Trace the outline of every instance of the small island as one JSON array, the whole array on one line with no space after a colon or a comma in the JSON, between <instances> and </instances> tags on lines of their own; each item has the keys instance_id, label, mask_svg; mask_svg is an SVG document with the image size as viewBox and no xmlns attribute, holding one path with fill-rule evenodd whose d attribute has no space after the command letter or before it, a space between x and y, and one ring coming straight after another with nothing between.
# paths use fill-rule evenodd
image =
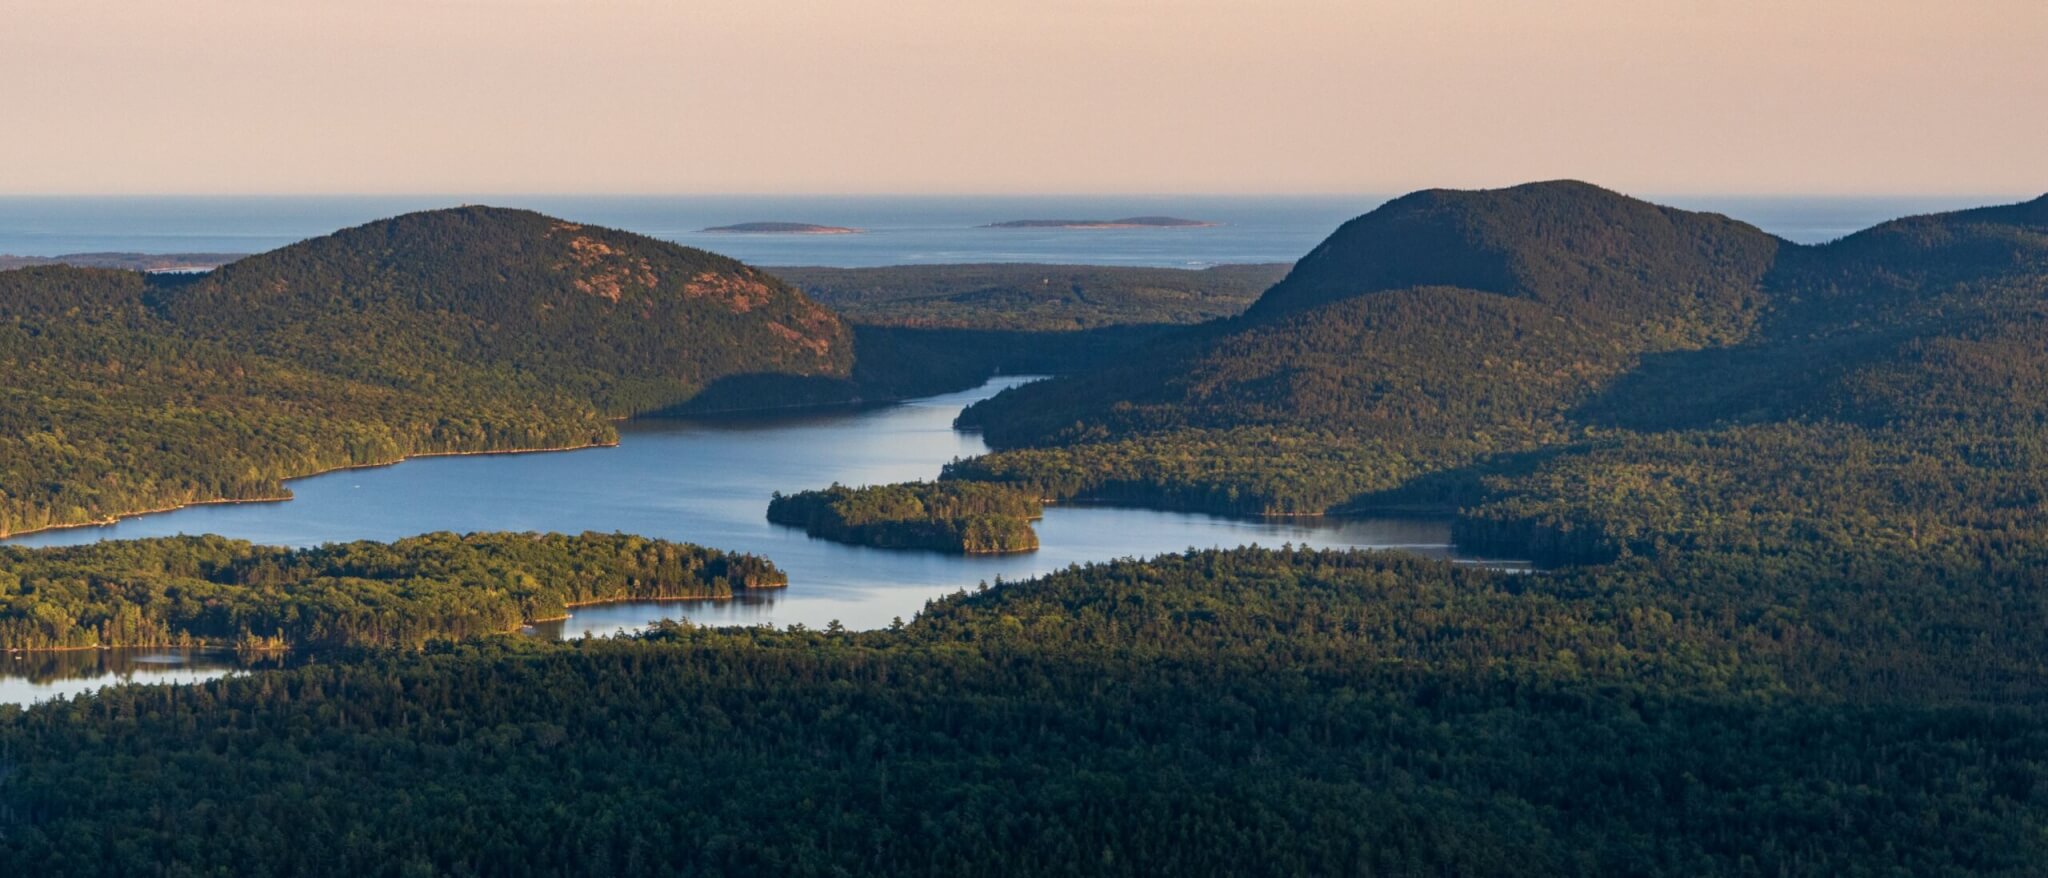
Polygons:
<instances>
[{"instance_id":1,"label":"small island","mask_svg":"<svg viewBox=\"0 0 2048 878\"><path fill-rule=\"evenodd\" d=\"M1137 216L1106 220L1042 219L1014 220L989 224L983 228L1009 228L1119 229L1140 228L1191 228L1216 226L1214 222L1165 216Z\"/></svg>"},{"instance_id":2,"label":"small island","mask_svg":"<svg viewBox=\"0 0 2048 878\"><path fill-rule=\"evenodd\" d=\"M791 222L747 222L706 228L701 232L714 233L783 234L822 235L854 234L862 231L858 228Z\"/></svg>"},{"instance_id":3,"label":"small island","mask_svg":"<svg viewBox=\"0 0 2048 878\"><path fill-rule=\"evenodd\" d=\"M1037 495L1001 484L949 482L920 482L852 488L836 484L827 489L785 495L776 492L766 514L772 523L803 528L809 535L833 541L884 548L923 549L964 554L991 554L1035 551L1039 541L1029 522L1042 516L1042 504Z\"/></svg>"}]
</instances>

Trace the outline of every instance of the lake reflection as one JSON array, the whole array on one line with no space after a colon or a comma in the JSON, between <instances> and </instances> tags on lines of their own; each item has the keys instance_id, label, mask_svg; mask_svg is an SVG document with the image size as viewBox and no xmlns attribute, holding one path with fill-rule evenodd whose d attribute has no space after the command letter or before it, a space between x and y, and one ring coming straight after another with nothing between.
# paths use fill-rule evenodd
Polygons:
<instances>
[{"instance_id":1,"label":"lake reflection","mask_svg":"<svg viewBox=\"0 0 2048 878\"><path fill-rule=\"evenodd\" d=\"M27 535L8 542L32 546L191 533L216 533L263 543L303 546L358 539L390 540L429 531L621 531L764 555L790 574L789 588L730 601L638 602L578 608L570 619L534 626L538 634L569 638L635 629L658 619L686 617L702 624L826 625L835 619L852 628L873 628L912 617L932 598L998 578L1022 579L1079 563L1208 547L1290 543L1326 547L1399 547L1441 557L1452 555L1446 522L1397 519L1237 519L1091 505L1050 506L1038 526L1042 549L1030 554L968 557L841 545L768 523L764 513L771 493L826 486L835 481L852 485L932 478L948 460L986 451L978 436L954 431L950 423L963 406L1030 379L1005 376L976 389L881 408L708 420L651 420L622 424L620 446L561 453L418 459L390 467L337 472L290 482L297 499L285 503L197 507L100 526Z\"/></svg>"},{"instance_id":2,"label":"lake reflection","mask_svg":"<svg viewBox=\"0 0 2048 878\"><path fill-rule=\"evenodd\" d=\"M270 660L259 658L246 663L233 652L167 648L95 649L0 654L0 704L31 704L55 698L89 693L105 686L126 683L194 683L219 678L240 669L271 664Z\"/></svg>"}]
</instances>

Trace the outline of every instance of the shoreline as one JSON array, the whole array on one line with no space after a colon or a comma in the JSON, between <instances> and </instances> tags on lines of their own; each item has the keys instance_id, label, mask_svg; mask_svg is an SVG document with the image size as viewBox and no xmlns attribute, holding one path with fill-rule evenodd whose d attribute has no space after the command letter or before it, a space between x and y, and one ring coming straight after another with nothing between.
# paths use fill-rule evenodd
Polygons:
<instances>
[{"instance_id":1,"label":"shoreline","mask_svg":"<svg viewBox=\"0 0 2048 878\"><path fill-rule=\"evenodd\" d=\"M1042 505L1049 507L1078 507L1087 506L1129 509L1180 514L1204 515L1222 519L1253 522L1272 519L1293 520L1322 518L1336 520L1386 518L1425 521L1455 521L1458 516L1458 507L1431 505L1399 505L1364 507L1336 507L1320 512L1231 512L1193 507L1158 504L1099 497L1077 496L1063 499L1048 497L1039 498ZM987 482L991 484L1005 484L1001 482Z\"/></svg>"},{"instance_id":2,"label":"shoreline","mask_svg":"<svg viewBox=\"0 0 2048 878\"><path fill-rule=\"evenodd\" d=\"M1199 221L1164 223L1137 223L1106 221L1049 222L1024 220L1026 221L1009 221L983 225L978 228L1023 230L1036 229L1089 230L1166 229L1209 228L1221 226L1221 222Z\"/></svg>"},{"instance_id":3,"label":"shoreline","mask_svg":"<svg viewBox=\"0 0 2048 878\"><path fill-rule=\"evenodd\" d=\"M18 658L31 653L62 653L67 652L170 649L215 653L283 654L291 651L290 647L243 648L230 644L200 642L196 643L142 643L132 644L37 647L7 647L0 652Z\"/></svg>"},{"instance_id":4,"label":"shoreline","mask_svg":"<svg viewBox=\"0 0 2048 878\"><path fill-rule=\"evenodd\" d=\"M656 603L702 601L720 601L737 599L747 592L758 590L778 590L788 588L788 582L776 585L752 586L741 588L725 595L711 595L648 597L629 596L613 598L604 598L563 603L564 609L570 609L619 603L640 602ZM572 617L574 613L565 613L561 616L529 620L521 625L551 621L558 621Z\"/></svg>"},{"instance_id":5,"label":"shoreline","mask_svg":"<svg viewBox=\"0 0 2048 878\"><path fill-rule=\"evenodd\" d=\"M823 412L887 407L959 390L925 395L867 399L861 398L824 402L802 402L777 405L691 410L669 413L659 412L615 418L614 422L685 420L754 416L773 417L809 411Z\"/></svg>"},{"instance_id":6,"label":"shoreline","mask_svg":"<svg viewBox=\"0 0 2048 878\"><path fill-rule=\"evenodd\" d=\"M740 599L744 593L759 590L779 590L788 588L788 582L777 585L748 587L726 595L714 595L659 597L626 597L599 599L564 603L566 609L624 603L665 603L730 601ZM527 620L505 633L516 634L529 633L533 627L540 624L563 621L573 618L574 614L566 612L560 615Z\"/></svg>"},{"instance_id":7,"label":"shoreline","mask_svg":"<svg viewBox=\"0 0 2048 878\"><path fill-rule=\"evenodd\" d=\"M750 586L741 588L726 595L708 595L652 597L638 597L630 596L614 598L605 598L563 603L563 607L571 609L575 608L629 602L662 602L730 600L740 597L743 593L758 590L775 590L788 588L788 582L776 585ZM546 621L555 621L569 617L574 614L565 614L561 616L544 619L528 620L533 622Z\"/></svg>"},{"instance_id":8,"label":"shoreline","mask_svg":"<svg viewBox=\"0 0 2048 878\"><path fill-rule=\"evenodd\" d=\"M809 235L822 236L860 234L867 230L856 228L842 228L786 230L741 229L722 228L709 228L699 230L699 234L740 235L766 235L799 236Z\"/></svg>"},{"instance_id":9,"label":"shoreline","mask_svg":"<svg viewBox=\"0 0 2048 878\"><path fill-rule=\"evenodd\" d=\"M0 533L0 540L6 540L48 532L74 529L111 526L127 519L166 513L199 506L275 503L285 502L295 498L288 493L283 495L258 498L224 498L190 501L174 505L111 515L105 518L91 521L48 525L24 531ZM310 475L289 477L293 479L311 477Z\"/></svg>"},{"instance_id":10,"label":"shoreline","mask_svg":"<svg viewBox=\"0 0 2048 878\"><path fill-rule=\"evenodd\" d=\"M18 658L29 654L144 649L178 649L218 653L279 655L302 649L319 649L323 647L305 648L287 645L281 647L245 648L229 643L202 642L195 643L144 643L109 645L99 644L75 646L23 647L0 648L0 653ZM788 589L787 582L776 585L749 586L727 595L709 595L656 597L625 596L614 598L604 598L564 603L565 609L625 603L659 603L737 600L746 592ZM500 634L523 634L535 625L571 619L573 612L554 616L525 620Z\"/></svg>"},{"instance_id":11,"label":"shoreline","mask_svg":"<svg viewBox=\"0 0 2048 878\"><path fill-rule=\"evenodd\" d=\"M684 420L743 416L752 413L773 416L809 410L826 411L885 407L931 396L959 392L970 387L929 394L865 399L681 412L670 414L657 412L601 418L607 423L620 424L640 420ZM218 498L193 500L166 506L112 514L100 519L46 525L21 531L0 532L0 542L53 531L112 526L129 519L172 512L198 506L285 502L295 497L286 485L285 494L256 498ZM619 446L620 439L610 441L558 446L462 451L436 451L412 453L387 461L339 466L306 473L279 477L280 484L339 472L395 466L410 460L425 458L557 453ZM982 384L1003 376L998 374L982 378Z\"/></svg>"},{"instance_id":12,"label":"shoreline","mask_svg":"<svg viewBox=\"0 0 2048 878\"><path fill-rule=\"evenodd\" d=\"M288 488L283 495L259 498L220 498L189 501L168 506L114 514L98 520L47 525L27 530L0 533L0 541L55 531L116 525L125 520L203 506L286 502L295 498ZM347 471L382 468L396 466L410 460L425 458L555 453L613 447L619 444L617 440L565 446L468 451L425 452L409 454L390 461L340 466L303 474L281 477L281 483Z\"/></svg>"},{"instance_id":13,"label":"shoreline","mask_svg":"<svg viewBox=\"0 0 2048 878\"><path fill-rule=\"evenodd\" d=\"M764 417L772 417L807 411L834 411L882 408L935 397L974 390L998 379L1009 377L1024 377L1026 385L1052 376L1029 373L1017 375L997 372L982 377L976 384L925 393L819 402L802 402L773 405L693 410L682 410L678 407L640 414L609 418L615 423L723 418L758 414ZM954 427L956 432L980 435L979 429Z\"/></svg>"}]
</instances>

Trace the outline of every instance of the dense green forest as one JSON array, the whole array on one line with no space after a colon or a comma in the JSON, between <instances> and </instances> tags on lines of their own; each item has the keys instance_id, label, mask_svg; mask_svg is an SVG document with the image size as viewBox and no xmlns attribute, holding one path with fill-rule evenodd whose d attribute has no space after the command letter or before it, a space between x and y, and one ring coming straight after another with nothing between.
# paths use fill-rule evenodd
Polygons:
<instances>
[{"instance_id":1,"label":"dense green forest","mask_svg":"<svg viewBox=\"0 0 2048 878\"><path fill-rule=\"evenodd\" d=\"M451 536L290 552L204 538L0 554L10 636L88 639L137 632L395 646L191 687L131 686L26 710L0 706L0 859L33 874L682 874L2037 875L2048 854L2048 630L2048 449L2048 201L1899 220L1821 247L1798 247L1722 217L1666 209L1573 182L1482 192L1417 192L1345 225L1245 313L1190 325L924 325L916 295L844 330L857 355L842 372L729 374L694 400L831 398L834 388L918 387L1045 357L1072 374L1009 391L961 416L999 449L923 484L778 495L771 518L846 531L923 516L1032 515L1042 496L1245 513L1425 509L1451 512L1465 550L1537 558L1546 568L1516 575L1395 554L1239 548L1097 564L939 600L911 622L872 632L664 627L641 639L563 644L489 635L576 601L662 581L712 589L777 577L766 561L623 537ZM175 349L244 356L235 379L128 373L140 359L50 361L35 379L112 410L167 392L157 430L238 392L303 404L309 432L346 392L388 426L424 404L351 352L284 332L266 349L196 330ZM39 339L168 319L154 302L178 287L113 273L54 272L0 303L20 339L0 355L34 363ZM106 491L107 451L91 451L20 485ZM562 368L547 384L595 415L630 397ZM78 446L47 425L21 434L41 456ZM260 472L231 459L211 471L261 487ZM141 389L105 400L97 368ZM111 447L155 454L141 429Z\"/></svg>"},{"instance_id":2,"label":"dense green forest","mask_svg":"<svg viewBox=\"0 0 2048 878\"><path fill-rule=\"evenodd\" d=\"M1229 266L1206 270L1056 268L1054 276L1009 266L785 270L859 316L853 326L774 277L715 254L523 211L467 207L405 215L234 261L203 277L162 276L51 265L0 272L0 366L11 379L0 393L0 536L198 502L286 498L281 479L341 467L386 463L411 455L580 446L615 441L609 418L892 399L961 389L996 373L1063 373L1099 365L1177 325L1238 311L1278 274L1277 266Z\"/></svg>"},{"instance_id":3,"label":"dense green forest","mask_svg":"<svg viewBox=\"0 0 2048 878\"><path fill-rule=\"evenodd\" d=\"M209 536L104 542L75 547L43 549L0 547L0 650L157 645L230 645L246 647L416 646L428 641L509 631L528 621L560 617L570 605L614 600L725 597L744 590L786 586L786 577L765 559L634 536L487 533L465 535L438 532L387 544L368 541L292 550Z\"/></svg>"},{"instance_id":4,"label":"dense green forest","mask_svg":"<svg viewBox=\"0 0 2048 878\"><path fill-rule=\"evenodd\" d=\"M342 231L231 263L151 302L157 311L186 334L318 367L325 372L418 393L461 389L464 384L530 386L570 396L608 418L673 406L725 375L765 372L844 377L854 360L849 332L835 316L773 278L731 259L631 233L572 223L526 211L467 207L407 215Z\"/></svg>"},{"instance_id":5,"label":"dense green forest","mask_svg":"<svg viewBox=\"0 0 2048 878\"><path fill-rule=\"evenodd\" d=\"M0 857L33 874L558 875L562 874L1641 875L2032 875L2048 849L2048 729L2035 694L2015 701L1868 679L1869 651L1816 652L1801 620L1579 579L1499 574L1393 554L1236 550L1085 567L940 601L908 626L876 632L662 629L641 640L551 644L513 637L236 677L194 687L131 686L26 711L0 706Z\"/></svg>"},{"instance_id":6,"label":"dense green forest","mask_svg":"<svg viewBox=\"0 0 2048 878\"><path fill-rule=\"evenodd\" d=\"M167 325L149 301L162 287L137 273L37 267L0 273L0 364L9 378L0 396L0 531L11 533L206 500L284 497L279 478L338 467L389 462L410 454L585 445L612 441L616 436L588 405L528 387L479 381L462 397L350 379L227 343L186 337Z\"/></svg>"},{"instance_id":7,"label":"dense green forest","mask_svg":"<svg viewBox=\"0 0 2048 878\"><path fill-rule=\"evenodd\" d=\"M870 398L918 396L970 387L994 374L1067 374L1113 365L1137 348L1183 331L1181 327L1240 312L1285 273L1285 265L1225 265L1199 270L1134 267L1014 264L970 264L850 268L799 267L766 269L836 311L852 325L857 353L851 391L830 382L809 381L807 391L822 402L850 394ZM773 398L790 398L807 392L785 378L718 386L689 405L699 411L743 407L764 393Z\"/></svg>"},{"instance_id":8,"label":"dense green forest","mask_svg":"<svg viewBox=\"0 0 2048 878\"><path fill-rule=\"evenodd\" d=\"M808 534L835 541L886 548L916 548L968 554L1006 553L1036 550L1039 541L1029 522L1043 515L1037 496L1003 485L956 481L952 482L921 482L852 488L836 484L828 488L786 495L776 492L767 509L767 519L773 523L803 528Z\"/></svg>"},{"instance_id":9,"label":"dense green forest","mask_svg":"<svg viewBox=\"0 0 2048 878\"><path fill-rule=\"evenodd\" d=\"M1965 542L1999 554L2048 537L2041 505L2048 375L2048 201L1896 221L1822 247L1798 247L1721 217L1661 208L1578 183L1549 183L1488 192L1417 192L1345 225L1245 314L1158 342L1120 364L1009 391L961 416L1002 451L952 468L952 477L1020 483L1049 497L1094 497L1212 511L1267 512L1424 508L1459 511L1461 543L1561 562L1699 548L1758 552L1913 551Z\"/></svg>"},{"instance_id":10,"label":"dense green forest","mask_svg":"<svg viewBox=\"0 0 2048 878\"><path fill-rule=\"evenodd\" d=\"M385 463L416 454L578 446L615 440L609 418L665 408L739 375L826 376L845 384L853 359L851 332L838 318L783 284L731 260L622 232L579 226L524 211L465 208L402 216L237 261L203 277L148 277L131 272L45 267L0 272L0 461L0 535L201 501L281 497L280 479L339 467Z\"/></svg>"},{"instance_id":11,"label":"dense green forest","mask_svg":"<svg viewBox=\"0 0 2048 878\"><path fill-rule=\"evenodd\" d=\"M1285 276L1288 266L1271 264L1221 265L1199 270L1143 267L996 263L992 264L916 265L871 268L780 267L765 269L856 324L1003 331L1061 332L1146 324L1189 324L1238 314Z\"/></svg>"}]
</instances>

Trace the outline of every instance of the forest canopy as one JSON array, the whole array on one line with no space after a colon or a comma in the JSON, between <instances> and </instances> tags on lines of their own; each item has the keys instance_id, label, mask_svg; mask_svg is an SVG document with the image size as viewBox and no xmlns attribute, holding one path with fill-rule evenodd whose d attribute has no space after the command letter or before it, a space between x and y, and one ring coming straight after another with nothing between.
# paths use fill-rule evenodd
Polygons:
<instances>
[{"instance_id":1,"label":"forest canopy","mask_svg":"<svg viewBox=\"0 0 2048 878\"><path fill-rule=\"evenodd\" d=\"M2048 542L2048 517L2033 499L2048 491L2048 380L2048 201L1904 219L1817 248L1794 245L1723 217L1659 207L1580 183L1556 182L1480 192L1427 191L1400 198L1343 226L1243 315L1160 340L1119 363L1010 390L963 413L960 425L981 430L998 452L951 467L948 477L1016 484L1050 498L1093 498L1229 513L1434 509L1458 515L1460 544L1557 562L1594 562L1663 550L1894 551L1966 543L2000 555Z\"/></svg>"},{"instance_id":2,"label":"forest canopy","mask_svg":"<svg viewBox=\"0 0 2048 878\"><path fill-rule=\"evenodd\" d=\"M787 584L786 576L763 558L621 534L434 533L386 544L366 541L299 549L269 547L211 536L103 542L75 547L32 549L0 546L0 651L57 648L193 645L275 648L355 646L420 646L428 641L507 632L527 622L560 617L573 605L627 599L717 598Z\"/></svg>"},{"instance_id":3,"label":"forest canopy","mask_svg":"<svg viewBox=\"0 0 2048 878\"><path fill-rule=\"evenodd\" d=\"M831 383L840 401L851 395L852 333L838 318L779 281L726 258L623 232L578 225L524 211L473 207L404 215L236 261L200 277L177 277L53 266L0 271L0 368L9 378L0 396L0 536L198 502L284 497L282 479L341 467L388 463L410 455L585 446L616 441L609 418L669 408L737 375L776 374Z\"/></svg>"},{"instance_id":4,"label":"forest canopy","mask_svg":"<svg viewBox=\"0 0 2048 878\"><path fill-rule=\"evenodd\" d=\"M1662 613L1654 591L1495 573L1391 554L1237 550L1096 565L944 599L902 629L862 632L664 627L638 640L557 644L504 637L241 676L193 687L133 686L24 711L1 706L0 858L38 874L255 871L316 875L999 874L2031 875L2048 851L2048 728L2037 705L1927 700L1924 690L1835 684L1860 678L1861 654L1812 660L1791 621L1701 607Z\"/></svg>"}]
</instances>

